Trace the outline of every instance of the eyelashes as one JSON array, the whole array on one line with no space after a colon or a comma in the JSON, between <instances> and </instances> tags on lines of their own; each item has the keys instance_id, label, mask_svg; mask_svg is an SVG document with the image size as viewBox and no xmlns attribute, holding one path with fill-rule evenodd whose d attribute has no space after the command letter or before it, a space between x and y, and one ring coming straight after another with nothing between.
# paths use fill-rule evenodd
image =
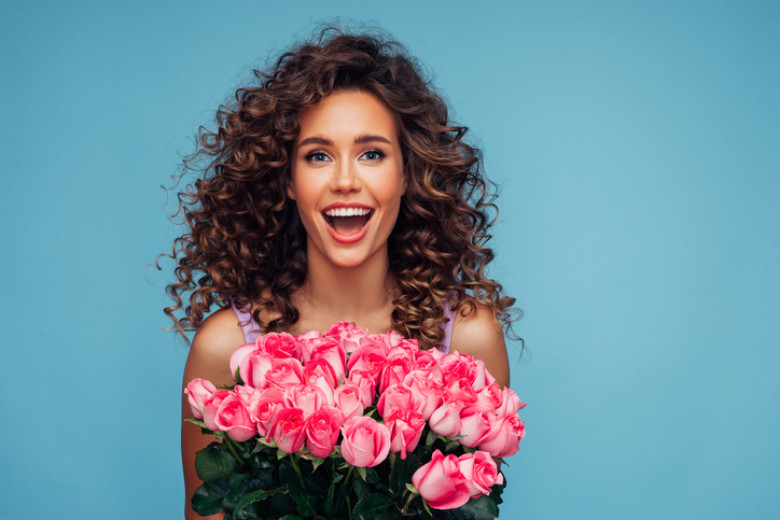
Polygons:
<instances>
[{"instance_id":1,"label":"eyelashes","mask_svg":"<svg viewBox=\"0 0 780 520\"><path fill-rule=\"evenodd\" d=\"M324 163L332 160L330 157L325 151L319 150L315 150L305 154L304 159L310 163ZM378 162L385 158L386 154L382 151L378 149L372 149L364 152L360 155L360 159L370 162Z\"/></svg>"},{"instance_id":2,"label":"eyelashes","mask_svg":"<svg viewBox=\"0 0 780 520\"><path fill-rule=\"evenodd\" d=\"M330 159L324 152L320 151L313 151L307 154L304 157L307 162L317 163L326 161Z\"/></svg>"},{"instance_id":3,"label":"eyelashes","mask_svg":"<svg viewBox=\"0 0 780 520\"><path fill-rule=\"evenodd\" d=\"M361 157L367 160L372 161L377 161L382 159L387 156L380 150L371 150L364 152Z\"/></svg>"}]
</instances>

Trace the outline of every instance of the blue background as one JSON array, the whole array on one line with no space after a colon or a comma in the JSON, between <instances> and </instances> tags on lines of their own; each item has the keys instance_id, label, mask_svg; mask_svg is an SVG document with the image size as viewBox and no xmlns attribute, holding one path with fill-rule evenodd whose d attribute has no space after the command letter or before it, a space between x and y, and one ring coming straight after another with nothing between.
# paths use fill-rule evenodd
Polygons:
<instances>
[{"instance_id":1,"label":"blue background","mask_svg":"<svg viewBox=\"0 0 780 520\"><path fill-rule=\"evenodd\" d=\"M249 78L251 70L335 16L381 24L420 58L461 122L485 152L487 173L502 187L494 244L498 256L492 271L526 313L516 327L530 349L521 359L511 345L513 387L529 405L522 414L529 433L511 464L502 519L777 518L780 513L780 453L774 440L780 427L780 304L780 6L777 2L477 2L429 1L339 2L4 2L0 33L0 108L2 295L0 518L180 518L183 499L179 463L179 395L186 345L166 328L164 287L173 274L146 268L167 249L178 229L166 219L175 202L160 186L170 184L199 124L211 124L216 107Z\"/></svg>"}]
</instances>

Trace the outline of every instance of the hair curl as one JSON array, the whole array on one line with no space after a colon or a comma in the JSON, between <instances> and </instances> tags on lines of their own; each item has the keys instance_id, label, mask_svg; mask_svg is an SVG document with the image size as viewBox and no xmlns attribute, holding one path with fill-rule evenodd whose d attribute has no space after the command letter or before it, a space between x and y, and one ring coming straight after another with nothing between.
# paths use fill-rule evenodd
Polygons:
<instances>
[{"instance_id":1,"label":"hair curl","mask_svg":"<svg viewBox=\"0 0 780 520\"><path fill-rule=\"evenodd\" d=\"M180 333L197 328L215 303L221 309L229 306L232 298L240 308L253 308L253 316L265 332L285 330L300 318L290 296L306 282L306 235L294 203L286 193L291 179L290 158L299 130L299 114L333 92L344 88L369 92L381 99L396 117L403 154L406 189L398 219L389 239L389 268L397 286L391 328L406 336L418 339L424 349L439 344L443 337L443 307L448 300L456 299L455 308L473 312L476 301L486 304L503 324L509 327L514 299L504 296L500 284L486 276L485 268L495 255L486 245L496 208L481 168L480 152L463 141L467 128L449 122L447 106L424 79L416 62L407 56L402 45L370 34L351 35L327 28L316 42L307 42L282 55L270 71L254 71L258 85L237 89L234 104L218 108L216 133L201 128L195 153L184 161L184 172L196 170L195 163L207 158L204 175L178 195L179 209L188 231L174 241L170 257L176 261L176 282L166 287L175 304L164 309ZM264 310L278 312L278 317L264 324L261 318ZM182 318L175 317L188 292L190 297Z\"/></svg>"}]
</instances>

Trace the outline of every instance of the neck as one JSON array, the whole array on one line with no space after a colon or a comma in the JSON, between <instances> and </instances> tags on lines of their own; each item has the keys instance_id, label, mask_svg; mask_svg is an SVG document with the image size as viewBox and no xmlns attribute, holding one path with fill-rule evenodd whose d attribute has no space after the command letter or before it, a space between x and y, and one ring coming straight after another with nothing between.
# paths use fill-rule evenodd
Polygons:
<instances>
[{"instance_id":1,"label":"neck","mask_svg":"<svg viewBox=\"0 0 780 520\"><path fill-rule=\"evenodd\" d=\"M389 271L389 262L386 249L380 250L369 259L355 267L340 267L328 261L310 247L307 259L307 280L298 295L300 309L305 311L306 316L321 327L341 321L354 322L361 326L370 328L379 321L386 322L392 309L392 281Z\"/></svg>"}]
</instances>

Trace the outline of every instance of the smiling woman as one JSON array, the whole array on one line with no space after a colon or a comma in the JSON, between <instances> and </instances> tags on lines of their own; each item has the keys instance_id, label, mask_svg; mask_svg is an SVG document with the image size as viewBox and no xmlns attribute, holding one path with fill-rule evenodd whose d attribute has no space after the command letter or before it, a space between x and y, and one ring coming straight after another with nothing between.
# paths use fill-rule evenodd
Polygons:
<instances>
[{"instance_id":1,"label":"smiling woman","mask_svg":"<svg viewBox=\"0 0 780 520\"><path fill-rule=\"evenodd\" d=\"M402 153L395 121L389 109L372 94L356 90L339 90L305 111L300 115L300 133L293 152L290 197L295 200L307 237L308 265L310 269L353 268L367 262L377 263L373 270L389 273L388 239L397 220L404 188ZM314 267L313 262L325 262L329 265Z\"/></svg>"},{"instance_id":2,"label":"smiling woman","mask_svg":"<svg viewBox=\"0 0 780 520\"><path fill-rule=\"evenodd\" d=\"M503 295L501 285L484 275L493 253L486 245L494 208L481 170L478 151L463 141L466 129L449 122L447 108L399 44L370 35L351 35L328 29L316 42L308 42L281 56L272 71L256 71L257 84L237 90L235 106L219 107L216 131L201 134L200 147L187 166L206 173L178 197L187 229L174 243L177 281L167 288L175 304L165 309L180 332L197 329L185 369L184 383L200 377L218 385L232 383L228 360L236 347L271 331L295 334L327 330L335 322L352 322L374 334L392 330L417 341L423 349L457 350L483 360L499 385L508 385L509 371L503 331L510 323L511 298ZM194 470L194 454L209 442L195 425L185 424L182 430L182 457L188 498L201 483ZM183 401L184 417L190 417L190 405ZM195 517L187 501L186 515ZM205 318L215 305L218 310Z\"/></svg>"}]
</instances>

